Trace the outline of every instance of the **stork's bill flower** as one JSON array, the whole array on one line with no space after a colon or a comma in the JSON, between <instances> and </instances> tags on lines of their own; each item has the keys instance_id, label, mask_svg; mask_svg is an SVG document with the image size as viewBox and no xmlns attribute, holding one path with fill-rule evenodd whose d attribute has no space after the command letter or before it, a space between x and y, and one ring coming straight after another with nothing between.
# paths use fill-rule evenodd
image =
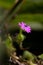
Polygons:
<instances>
[{"instance_id":1,"label":"stork's bill flower","mask_svg":"<svg viewBox=\"0 0 43 65\"><path fill-rule=\"evenodd\" d=\"M23 22L21 22L18 24L20 28L28 33L32 32L31 31L31 27L25 23Z\"/></svg>"}]
</instances>

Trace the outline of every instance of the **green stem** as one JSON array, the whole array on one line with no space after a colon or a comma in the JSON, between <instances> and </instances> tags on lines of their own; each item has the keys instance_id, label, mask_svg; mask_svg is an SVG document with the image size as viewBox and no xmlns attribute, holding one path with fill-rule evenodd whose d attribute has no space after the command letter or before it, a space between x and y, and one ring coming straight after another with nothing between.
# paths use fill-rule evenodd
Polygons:
<instances>
[{"instance_id":1,"label":"green stem","mask_svg":"<svg viewBox=\"0 0 43 65\"><path fill-rule=\"evenodd\" d=\"M22 42L20 44L20 49L23 49Z\"/></svg>"},{"instance_id":2,"label":"green stem","mask_svg":"<svg viewBox=\"0 0 43 65\"><path fill-rule=\"evenodd\" d=\"M22 33L22 29L20 29L20 35Z\"/></svg>"}]
</instances>

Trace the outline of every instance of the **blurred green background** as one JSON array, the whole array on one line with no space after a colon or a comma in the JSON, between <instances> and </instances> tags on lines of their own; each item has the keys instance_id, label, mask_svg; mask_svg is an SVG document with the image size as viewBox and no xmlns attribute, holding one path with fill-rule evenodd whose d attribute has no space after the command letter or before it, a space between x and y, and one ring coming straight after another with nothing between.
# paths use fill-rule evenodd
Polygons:
<instances>
[{"instance_id":1,"label":"blurred green background","mask_svg":"<svg viewBox=\"0 0 43 65\"><path fill-rule=\"evenodd\" d=\"M17 16L13 19L15 20L10 21L10 25L13 26L19 22L23 21L30 25L33 29L38 29L39 31L39 29L43 30L43 0L23 0L22 4L17 7L16 12L17 10ZM9 11L12 7L16 0L0 0L0 7L4 8L4 9Z\"/></svg>"},{"instance_id":2,"label":"blurred green background","mask_svg":"<svg viewBox=\"0 0 43 65\"><path fill-rule=\"evenodd\" d=\"M43 32L42 32L43 31L43 0L23 0L23 2L16 8L16 10L14 11L14 15L17 16L12 19L13 19L8 22L9 25L8 25L10 28L15 29L17 28L17 23L23 21L30 25L33 31L32 35L30 37L31 40L30 41L29 43L32 43L32 45L31 44L32 48L31 49L33 48L33 52L37 53L36 51L34 51L35 49L37 47L38 48L39 47L39 49L37 51L39 51L40 47L43 48L42 46L43 46L42 43L43 42L43 38L42 37L43 37ZM11 9L17 0L0 0L0 20L1 20L0 23L2 20L4 21L3 19L4 19L5 16L7 12L8 13L9 10ZM36 31L39 30L39 32ZM41 33L40 30L42 30ZM2 24L4 23L2 22ZM16 28L14 28L15 26ZM34 30L36 30L35 32ZM27 43L27 41L25 43ZM39 46L38 44L40 44ZM40 46L41 44L42 46ZM2 53L3 56L3 53ZM0 26L0 27L2 27ZM12 27L13 27L13 28ZM12 30L11 30L12 31ZM28 37L28 36L27 37ZM1 45L0 45L1 46ZM3 45L2 45L3 46ZM38 45L38 46L37 46ZM35 47L36 46L36 47ZM39 47L40 46L40 47ZM1 47L0 47L1 48ZM3 48L2 48L3 49ZM41 50L42 51L42 50ZM3 51L2 51L3 52Z\"/></svg>"}]
</instances>

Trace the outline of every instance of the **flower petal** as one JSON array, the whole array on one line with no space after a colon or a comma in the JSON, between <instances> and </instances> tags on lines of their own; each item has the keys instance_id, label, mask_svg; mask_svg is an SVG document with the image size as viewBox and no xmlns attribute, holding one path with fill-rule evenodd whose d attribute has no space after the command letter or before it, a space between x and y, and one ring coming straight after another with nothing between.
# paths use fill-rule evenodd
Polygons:
<instances>
[{"instance_id":1,"label":"flower petal","mask_svg":"<svg viewBox=\"0 0 43 65\"><path fill-rule=\"evenodd\" d=\"M31 27L30 26L26 26L28 27L25 27L25 31L28 33L32 32L31 31Z\"/></svg>"},{"instance_id":2,"label":"flower petal","mask_svg":"<svg viewBox=\"0 0 43 65\"><path fill-rule=\"evenodd\" d=\"M28 33L32 32L31 31L31 27L27 25L23 22L20 22L19 24L20 28Z\"/></svg>"}]
</instances>

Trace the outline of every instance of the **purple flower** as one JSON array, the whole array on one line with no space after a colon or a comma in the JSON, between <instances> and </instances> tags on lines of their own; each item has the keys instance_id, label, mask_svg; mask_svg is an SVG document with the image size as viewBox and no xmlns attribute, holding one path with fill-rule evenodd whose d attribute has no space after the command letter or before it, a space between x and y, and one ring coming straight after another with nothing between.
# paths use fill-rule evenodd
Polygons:
<instances>
[{"instance_id":1,"label":"purple flower","mask_svg":"<svg viewBox=\"0 0 43 65\"><path fill-rule=\"evenodd\" d=\"M26 24L24 22L20 22L19 25L22 30L24 30Z\"/></svg>"},{"instance_id":2,"label":"purple flower","mask_svg":"<svg viewBox=\"0 0 43 65\"><path fill-rule=\"evenodd\" d=\"M28 33L32 32L31 31L31 27L27 25L23 22L20 22L19 24L20 28Z\"/></svg>"},{"instance_id":3,"label":"purple flower","mask_svg":"<svg viewBox=\"0 0 43 65\"><path fill-rule=\"evenodd\" d=\"M28 27L25 27L25 31L28 33L32 32L31 31L31 27L30 26L26 26Z\"/></svg>"}]
</instances>

